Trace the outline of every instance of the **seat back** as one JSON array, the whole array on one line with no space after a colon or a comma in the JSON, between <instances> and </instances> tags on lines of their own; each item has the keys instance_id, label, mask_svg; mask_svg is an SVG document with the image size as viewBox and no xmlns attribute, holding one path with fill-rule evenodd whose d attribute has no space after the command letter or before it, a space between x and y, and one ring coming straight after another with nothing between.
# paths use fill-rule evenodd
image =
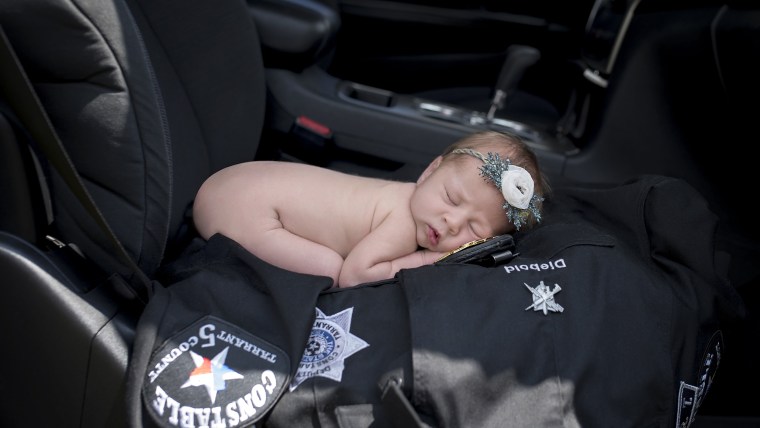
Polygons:
<instances>
[{"instance_id":1,"label":"seat back","mask_svg":"<svg viewBox=\"0 0 760 428\"><path fill-rule=\"evenodd\" d=\"M0 11L0 20L66 149L98 206L124 246L148 275L153 274L175 242L198 187L206 177L220 168L255 157L263 121L265 94L264 75L258 36L243 1L97 0L5 0ZM56 236L63 241L77 244L84 254L107 272L124 270L106 238L53 170L48 174Z\"/></svg>"},{"instance_id":2,"label":"seat back","mask_svg":"<svg viewBox=\"0 0 760 428\"><path fill-rule=\"evenodd\" d=\"M140 267L151 277L166 258L181 247L180 236L197 189L210 174L226 166L255 158L264 118L265 98L264 71L257 32L243 0L3 0L0 4L0 23L23 65L53 125L86 186L113 231ZM29 155L28 134L8 110L8 100L0 100L0 193L9 204L0 209L0 269L3 298L0 302L0 323L8 326L3 335L3 350L0 366L34 369L33 377L25 369L0 372L0 426L50 426L109 427L125 425L123 388L139 310L116 296L104 276L113 272L130 273L96 223L38 151L39 170ZM69 250L72 246L50 251L41 244L47 233L80 249L84 259Z\"/></svg>"}]
</instances>

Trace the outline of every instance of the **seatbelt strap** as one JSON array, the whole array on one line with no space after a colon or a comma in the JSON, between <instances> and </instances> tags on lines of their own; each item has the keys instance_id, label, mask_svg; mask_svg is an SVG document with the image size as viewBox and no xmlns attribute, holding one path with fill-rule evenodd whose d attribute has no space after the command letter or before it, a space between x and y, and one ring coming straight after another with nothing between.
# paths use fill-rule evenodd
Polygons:
<instances>
[{"instance_id":1,"label":"seatbelt strap","mask_svg":"<svg viewBox=\"0 0 760 428\"><path fill-rule=\"evenodd\" d=\"M50 121L13 48L1 25L0 27L0 92L25 128L41 148L49 162L57 171L91 216L110 240L119 257L133 272L134 277L128 282L132 293L143 303L147 301L151 285L151 281L130 255L116 236L84 185L70 158Z\"/></svg>"}]
</instances>

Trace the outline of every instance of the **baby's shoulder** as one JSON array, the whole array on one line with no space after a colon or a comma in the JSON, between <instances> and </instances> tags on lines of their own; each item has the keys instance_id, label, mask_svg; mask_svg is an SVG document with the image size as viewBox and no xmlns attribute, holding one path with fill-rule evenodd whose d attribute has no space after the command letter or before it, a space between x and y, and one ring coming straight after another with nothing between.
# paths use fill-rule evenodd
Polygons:
<instances>
[{"instance_id":1,"label":"baby's shoulder","mask_svg":"<svg viewBox=\"0 0 760 428\"><path fill-rule=\"evenodd\" d=\"M415 187L415 183L387 182L378 193L376 204L378 210L383 217L391 217L398 220L411 219L411 212L409 207L409 203Z\"/></svg>"}]
</instances>

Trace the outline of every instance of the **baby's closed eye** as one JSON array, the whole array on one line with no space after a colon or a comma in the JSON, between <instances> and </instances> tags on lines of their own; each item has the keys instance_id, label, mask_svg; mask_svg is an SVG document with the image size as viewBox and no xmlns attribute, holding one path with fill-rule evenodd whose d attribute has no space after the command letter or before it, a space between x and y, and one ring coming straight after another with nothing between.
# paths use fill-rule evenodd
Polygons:
<instances>
[{"instance_id":1,"label":"baby's closed eye","mask_svg":"<svg viewBox=\"0 0 760 428\"><path fill-rule=\"evenodd\" d=\"M478 224L473 222L469 222L468 225L471 232L477 239L482 239L488 236L484 236L484 235L482 230Z\"/></svg>"},{"instance_id":2,"label":"baby's closed eye","mask_svg":"<svg viewBox=\"0 0 760 428\"><path fill-rule=\"evenodd\" d=\"M457 206L459 205L459 202L455 195L454 195L448 191L448 189L445 190L445 195L446 201L452 205Z\"/></svg>"}]
</instances>

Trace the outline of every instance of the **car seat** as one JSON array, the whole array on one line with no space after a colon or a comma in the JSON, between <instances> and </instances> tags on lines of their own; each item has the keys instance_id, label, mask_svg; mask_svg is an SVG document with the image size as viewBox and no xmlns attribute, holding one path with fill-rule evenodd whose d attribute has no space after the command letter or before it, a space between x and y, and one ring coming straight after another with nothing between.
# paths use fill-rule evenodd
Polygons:
<instances>
[{"instance_id":1,"label":"car seat","mask_svg":"<svg viewBox=\"0 0 760 428\"><path fill-rule=\"evenodd\" d=\"M149 277L182 246L184 233L192 225L187 214L196 191L205 178L223 167L256 157L264 116L266 92L259 35L243 0L202 1L94 0L7 0L0 7L0 22L82 179L109 224L130 255ZM4 99L0 125L2 160L0 189L8 199L0 217L0 270L3 274L4 292L0 319L7 327L1 360L4 367L35 367L34 371L6 369L0 377L0 395L21 399L3 402L0 426L17 426L34 419L37 426L116 426L121 424L123 385L113 380L124 379L131 338L139 309L117 295L115 271L129 281L132 275L113 250L110 243L46 159L26 146L33 142Z\"/></svg>"}]
</instances>

